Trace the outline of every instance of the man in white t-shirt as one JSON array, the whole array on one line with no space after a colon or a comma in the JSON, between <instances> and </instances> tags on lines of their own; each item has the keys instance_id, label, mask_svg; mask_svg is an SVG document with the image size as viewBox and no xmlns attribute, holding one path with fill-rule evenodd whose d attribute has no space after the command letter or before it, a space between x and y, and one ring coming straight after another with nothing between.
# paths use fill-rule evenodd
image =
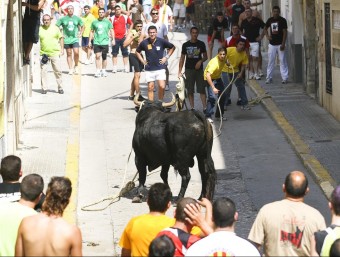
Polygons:
<instances>
[{"instance_id":1,"label":"man in white t-shirt","mask_svg":"<svg viewBox=\"0 0 340 257\"><path fill-rule=\"evenodd\" d=\"M212 212L213 216L212 220L215 228L214 232L193 244L187 251L185 256L260 256L259 252L253 244L235 234L235 225L238 218L238 214L234 203L231 199L222 197L216 200L213 204L213 208ZM188 209L186 207L187 213Z\"/></svg>"},{"instance_id":2,"label":"man in white t-shirt","mask_svg":"<svg viewBox=\"0 0 340 257\"><path fill-rule=\"evenodd\" d=\"M173 29L173 13L170 7L164 2L166 0L158 0L159 6L159 21L165 25L169 31L172 31Z\"/></svg>"}]
</instances>

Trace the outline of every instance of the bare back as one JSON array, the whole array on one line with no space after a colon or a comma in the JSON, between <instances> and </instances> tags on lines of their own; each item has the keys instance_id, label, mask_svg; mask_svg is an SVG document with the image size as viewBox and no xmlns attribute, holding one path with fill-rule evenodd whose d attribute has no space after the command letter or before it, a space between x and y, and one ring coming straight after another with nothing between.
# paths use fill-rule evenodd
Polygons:
<instances>
[{"instance_id":1,"label":"bare back","mask_svg":"<svg viewBox=\"0 0 340 257\"><path fill-rule=\"evenodd\" d=\"M62 217L56 217L54 216L50 217L42 213L23 220L19 228L16 246L16 256L82 256L82 240L79 228L66 222Z\"/></svg>"}]
</instances>

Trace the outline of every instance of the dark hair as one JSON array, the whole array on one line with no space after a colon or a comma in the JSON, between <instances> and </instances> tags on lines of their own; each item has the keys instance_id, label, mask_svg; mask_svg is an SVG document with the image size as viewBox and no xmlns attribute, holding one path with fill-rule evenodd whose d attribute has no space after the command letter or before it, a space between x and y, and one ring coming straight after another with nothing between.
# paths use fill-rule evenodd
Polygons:
<instances>
[{"instance_id":1,"label":"dark hair","mask_svg":"<svg viewBox=\"0 0 340 257\"><path fill-rule=\"evenodd\" d=\"M190 28L190 34L193 30L197 30L198 33L199 31L198 27L194 26Z\"/></svg>"},{"instance_id":2,"label":"dark hair","mask_svg":"<svg viewBox=\"0 0 340 257\"><path fill-rule=\"evenodd\" d=\"M333 191L331 195L331 200L330 200L332 204L332 205L335 215L340 215L340 185L338 185Z\"/></svg>"},{"instance_id":3,"label":"dark hair","mask_svg":"<svg viewBox=\"0 0 340 257\"><path fill-rule=\"evenodd\" d=\"M88 8L86 9L90 9L90 6L89 5L85 5L83 8L83 9Z\"/></svg>"},{"instance_id":4,"label":"dark hair","mask_svg":"<svg viewBox=\"0 0 340 257\"><path fill-rule=\"evenodd\" d=\"M113 8L116 9L118 8L121 9L121 6L119 5L117 5Z\"/></svg>"},{"instance_id":5,"label":"dark hair","mask_svg":"<svg viewBox=\"0 0 340 257\"><path fill-rule=\"evenodd\" d=\"M236 27L240 28L238 24L239 23L234 23L230 26L232 27Z\"/></svg>"},{"instance_id":6,"label":"dark hair","mask_svg":"<svg viewBox=\"0 0 340 257\"><path fill-rule=\"evenodd\" d=\"M331 246L329 254L330 257L336 257L340 256L340 238L338 239L336 239Z\"/></svg>"},{"instance_id":7,"label":"dark hair","mask_svg":"<svg viewBox=\"0 0 340 257\"><path fill-rule=\"evenodd\" d=\"M293 173L295 172L291 172L286 176L285 181L285 185L286 193L290 196L294 198L299 198L304 196L306 192L308 185L308 180L304 174L302 173L304 178L302 182L298 182L293 179Z\"/></svg>"},{"instance_id":8,"label":"dark hair","mask_svg":"<svg viewBox=\"0 0 340 257\"><path fill-rule=\"evenodd\" d=\"M150 211L162 212L166 211L168 207L168 203L170 202L172 197L172 193L168 185L163 183L156 183L151 186L149 191L148 193L148 197L147 201L149 206Z\"/></svg>"},{"instance_id":9,"label":"dark hair","mask_svg":"<svg viewBox=\"0 0 340 257\"><path fill-rule=\"evenodd\" d=\"M39 197L42 192L44 188L44 183L43 179L40 175L36 174L30 174L26 176L25 176L20 184L20 188L21 198L27 201L33 202L34 201Z\"/></svg>"},{"instance_id":10,"label":"dark hair","mask_svg":"<svg viewBox=\"0 0 340 257\"><path fill-rule=\"evenodd\" d=\"M219 11L220 12L217 12L216 16L223 16L223 12Z\"/></svg>"},{"instance_id":11,"label":"dark hair","mask_svg":"<svg viewBox=\"0 0 340 257\"><path fill-rule=\"evenodd\" d=\"M50 182L49 182L46 194L46 197L42 207L42 211L47 213L47 215L53 215L62 216L63 213L69 202L72 191L72 187L71 182L67 177L52 177Z\"/></svg>"},{"instance_id":12,"label":"dark hair","mask_svg":"<svg viewBox=\"0 0 340 257\"><path fill-rule=\"evenodd\" d=\"M185 218L186 219L188 217L185 212L184 209L188 204L195 204L196 202L193 198L185 197L186 198L182 198L177 204L177 206L175 212L175 219L178 221L182 222L186 222Z\"/></svg>"},{"instance_id":13,"label":"dark hair","mask_svg":"<svg viewBox=\"0 0 340 257\"><path fill-rule=\"evenodd\" d=\"M246 43L246 40L244 38L240 37L236 42L236 45L240 42Z\"/></svg>"},{"instance_id":14,"label":"dark hair","mask_svg":"<svg viewBox=\"0 0 340 257\"><path fill-rule=\"evenodd\" d=\"M174 244L171 238L166 235L162 235L153 239L149 246L149 255L147 256L159 257L163 257L174 256L175 250L176 249Z\"/></svg>"},{"instance_id":15,"label":"dark hair","mask_svg":"<svg viewBox=\"0 0 340 257\"><path fill-rule=\"evenodd\" d=\"M235 221L234 217L236 212L236 208L235 204L231 199L224 197L217 199L213 204L213 208L212 212L213 216L213 220L216 227L221 228L229 227L232 226Z\"/></svg>"},{"instance_id":16,"label":"dark hair","mask_svg":"<svg viewBox=\"0 0 340 257\"><path fill-rule=\"evenodd\" d=\"M99 11L103 10L105 14L105 8L99 8L98 11L99 14Z\"/></svg>"},{"instance_id":17,"label":"dark hair","mask_svg":"<svg viewBox=\"0 0 340 257\"><path fill-rule=\"evenodd\" d=\"M278 10L280 13L280 7L278 6L273 6L272 10Z\"/></svg>"},{"instance_id":18,"label":"dark hair","mask_svg":"<svg viewBox=\"0 0 340 257\"><path fill-rule=\"evenodd\" d=\"M222 52L223 50L226 54L227 51L225 47L219 47L218 49L218 53Z\"/></svg>"},{"instance_id":19,"label":"dark hair","mask_svg":"<svg viewBox=\"0 0 340 257\"><path fill-rule=\"evenodd\" d=\"M21 165L21 159L18 157L14 155L10 155L5 157L1 160L1 164L0 173L2 177L3 181L7 182L8 181L18 181L20 177Z\"/></svg>"},{"instance_id":20,"label":"dark hair","mask_svg":"<svg viewBox=\"0 0 340 257\"><path fill-rule=\"evenodd\" d=\"M154 29L154 30L158 31L157 30L156 26L152 25L150 27L149 25L148 31L149 33L149 31Z\"/></svg>"},{"instance_id":21,"label":"dark hair","mask_svg":"<svg viewBox=\"0 0 340 257\"><path fill-rule=\"evenodd\" d=\"M136 20L133 25L133 29L136 29L136 25L143 24L142 20Z\"/></svg>"},{"instance_id":22,"label":"dark hair","mask_svg":"<svg viewBox=\"0 0 340 257\"><path fill-rule=\"evenodd\" d=\"M152 8L150 12L150 16L153 11L157 11L159 14L159 10L155 8Z\"/></svg>"}]
</instances>

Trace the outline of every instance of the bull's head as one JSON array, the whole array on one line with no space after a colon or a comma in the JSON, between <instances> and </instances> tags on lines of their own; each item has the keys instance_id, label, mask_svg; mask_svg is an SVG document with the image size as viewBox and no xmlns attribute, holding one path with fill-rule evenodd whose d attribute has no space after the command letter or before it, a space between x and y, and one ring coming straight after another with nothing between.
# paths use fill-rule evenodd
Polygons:
<instances>
[{"instance_id":1,"label":"bull's head","mask_svg":"<svg viewBox=\"0 0 340 257\"><path fill-rule=\"evenodd\" d=\"M172 97L172 100L169 102L162 102L162 107L166 108L170 107L174 105L176 101L175 96L174 97L173 93L171 93ZM139 95L139 94L138 92L134 98L134 101L135 105L140 106L141 106L141 105L143 101L138 101ZM152 101L146 100L144 101L150 101L148 102L152 103Z\"/></svg>"}]
</instances>

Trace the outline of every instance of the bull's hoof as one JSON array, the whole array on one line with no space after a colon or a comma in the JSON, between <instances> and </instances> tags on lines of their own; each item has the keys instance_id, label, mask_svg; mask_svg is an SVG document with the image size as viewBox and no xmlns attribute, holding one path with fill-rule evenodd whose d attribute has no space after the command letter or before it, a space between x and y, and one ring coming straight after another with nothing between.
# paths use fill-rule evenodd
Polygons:
<instances>
[{"instance_id":1,"label":"bull's hoof","mask_svg":"<svg viewBox=\"0 0 340 257\"><path fill-rule=\"evenodd\" d=\"M143 199L142 195L137 196L133 197L132 202L133 203L142 203L142 197Z\"/></svg>"}]
</instances>

